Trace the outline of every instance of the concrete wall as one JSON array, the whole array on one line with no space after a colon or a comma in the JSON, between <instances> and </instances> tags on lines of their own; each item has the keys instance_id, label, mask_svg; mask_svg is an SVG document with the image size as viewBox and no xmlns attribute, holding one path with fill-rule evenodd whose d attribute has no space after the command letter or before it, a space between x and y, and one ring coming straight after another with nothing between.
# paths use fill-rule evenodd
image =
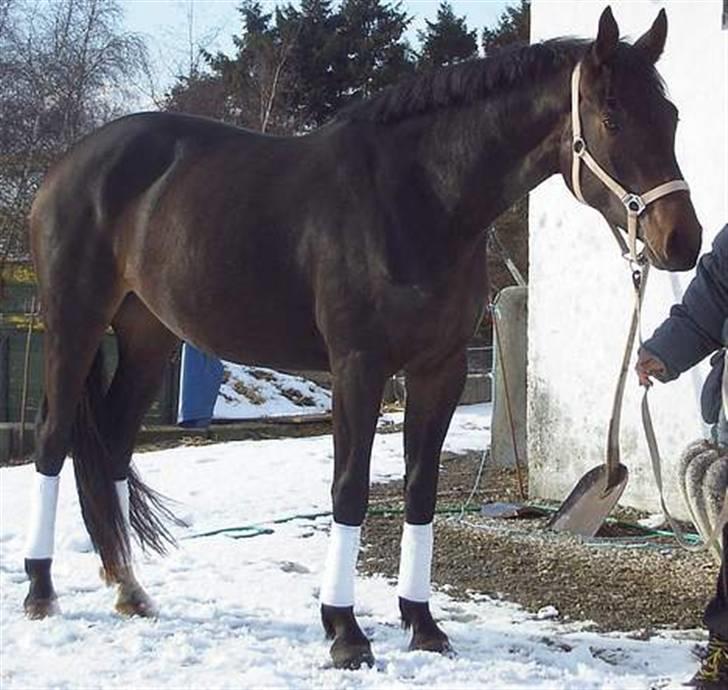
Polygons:
<instances>
[{"instance_id":1,"label":"concrete wall","mask_svg":"<svg viewBox=\"0 0 728 690\"><path fill-rule=\"evenodd\" d=\"M603 461L610 408L630 316L631 290L628 270L601 215L575 201L560 177L553 177L533 192L530 201L530 284L528 338L528 442L531 491L539 496L561 500L585 471ZM728 220L728 31L722 29L722 0L613 0L609 1L534 0L532 6L532 41L563 35L594 37L600 12L610 3L623 35L633 40L649 28L661 6L667 9L669 26L666 52L658 65L672 99L681 112L675 151L685 177L691 186L693 202L705 230L703 251L707 251L715 234ZM699 417L698 394L707 369L704 364L671 384L654 386L651 400L656 430L664 458L669 506L685 515L676 485L676 462L683 447L705 431ZM639 388L633 375L626 389L622 429L623 461L630 467L630 480L622 503L657 511L657 498L639 418ZM693 274L674 274L652 271L644 311L644 330L647 337L681 295Z\"/></svg>"}]
</instances>

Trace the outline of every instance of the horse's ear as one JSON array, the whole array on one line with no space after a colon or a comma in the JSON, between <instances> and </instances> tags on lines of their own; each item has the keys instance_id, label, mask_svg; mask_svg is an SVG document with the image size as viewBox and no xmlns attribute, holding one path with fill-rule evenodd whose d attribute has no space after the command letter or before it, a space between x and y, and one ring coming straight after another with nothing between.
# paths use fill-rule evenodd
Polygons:
<instances>
[{"instance_id":1,"label":"horse's ear","mask_svg":"<svg viewBox=\"0 0 728 690\"><path fill-rule=\"evenodd\" d=\"M656 63L663 51L665 45L668 25L666 12L663 7L660 11L651 28L635 42L634 47L641 51L652 63Z\"/></svg>"},{"instance_id":2,"label":"horse's ear","mask_svg":"<svg viewBox=\"0 0 728 690\"><path fill-rule=\"evenodd\" d=\"M611 10L611 6L607 6L600 17L597 37L593 45L592 49L595 60L598 64L605 64L611 59L617 48L619 40L619 29Z\"/></svg>"}]
</instances>

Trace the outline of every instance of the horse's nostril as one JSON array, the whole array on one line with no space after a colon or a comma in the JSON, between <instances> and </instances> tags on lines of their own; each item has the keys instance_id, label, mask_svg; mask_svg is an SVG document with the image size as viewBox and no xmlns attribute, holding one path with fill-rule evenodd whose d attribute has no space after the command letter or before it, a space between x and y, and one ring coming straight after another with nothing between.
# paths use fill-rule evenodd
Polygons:
<instances>
[{"instance_id":1,"label":"horse's nostril","mask_svg":"<svg viewBox=\"0 0 728 690\"><path fill-rule=\"evenodd\" d=\"M696 230L688 231L682 228L671 233L666 244L665 259L665 264L669 270L675 270L679 271L691 269L696 263L700 250L702 229L698 227Z\"/></svg>"}]
</instances>

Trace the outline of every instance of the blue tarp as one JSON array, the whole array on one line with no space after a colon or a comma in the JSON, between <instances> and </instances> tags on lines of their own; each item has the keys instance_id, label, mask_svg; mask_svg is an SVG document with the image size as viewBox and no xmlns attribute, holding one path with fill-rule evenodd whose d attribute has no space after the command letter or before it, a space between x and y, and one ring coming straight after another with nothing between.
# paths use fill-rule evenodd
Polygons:
<instances>
[{"instance_id":1,"label":"blue tarp","mask_svg":"<svg viewBox=\"0 0 728 690\"><path fill-rule=\"evenodd\" d=\"M200 351L184 342L182 351L178 413L178 425L186 427L200 428L208 426L211 420L219 388L222 382L224 369L221 361Z\"/></svg>"}]
</instances>

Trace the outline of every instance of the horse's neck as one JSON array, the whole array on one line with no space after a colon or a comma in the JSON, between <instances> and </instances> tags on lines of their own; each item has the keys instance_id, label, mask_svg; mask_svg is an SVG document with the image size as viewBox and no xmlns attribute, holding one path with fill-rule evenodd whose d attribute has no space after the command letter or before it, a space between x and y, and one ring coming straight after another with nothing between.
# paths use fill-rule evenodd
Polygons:
<instances>
[{"instance_id":1,"label":"horse's neck","mask_svg":"<svg viewBox=\"0 0 728 690\"><path fill-rule=\"evenodd\" d=\"M458 109L452 109L433 114L422 132L423 144L419 149L433 190L453 216L455 223L465 231L479 232L502 212L559 169L559 146L569 111L568 72L564 70L539 83L516 88L510 93Z\"/></svg>"}]
</instances>

